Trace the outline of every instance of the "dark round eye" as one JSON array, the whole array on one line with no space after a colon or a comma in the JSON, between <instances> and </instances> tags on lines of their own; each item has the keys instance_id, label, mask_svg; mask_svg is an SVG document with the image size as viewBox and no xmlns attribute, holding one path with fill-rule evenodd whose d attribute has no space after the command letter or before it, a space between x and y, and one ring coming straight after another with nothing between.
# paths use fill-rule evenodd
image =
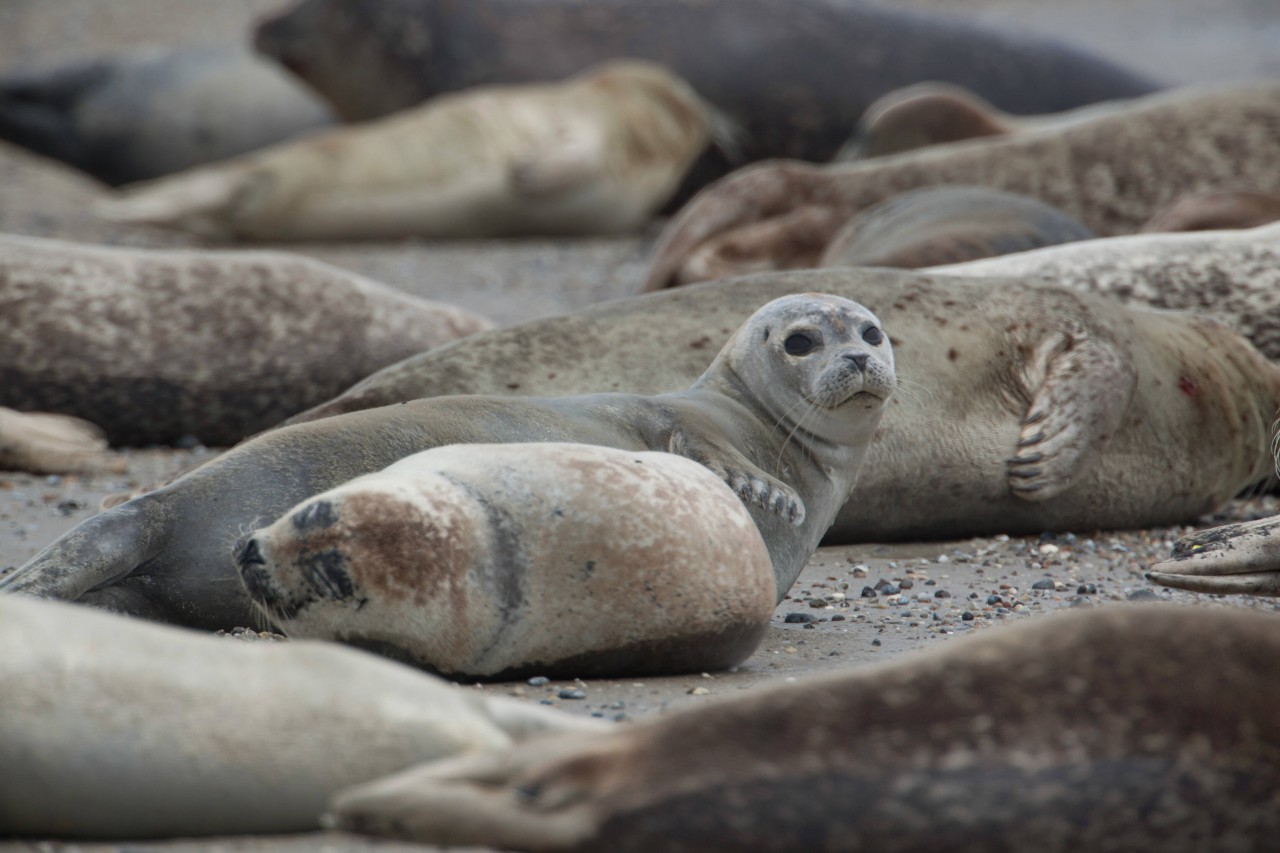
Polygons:
<instances>
[{"instance_id":1,"label":"dark round eye","mask_svg":"<svg viewBox=\"0 0 1280 853\"><path fill-rule=\"evenodd\" d=\"M785 351L789 354L795 356L804 355L813 350L815 346L815 342L810 335L803 333L793 333L786 338L784 345Z\"/></svg>"},{"instance_id":2,"label":"dark round eye","mask_svg":"<svg viewBox=\"0 0 1280 853\"><path fill-rule=\"evenodd\" d=\"M881 344L884 340L884 336L881 330L874 326L870 326L863 332L862 337L865 342L873 346Z\"/></svg>"}]
</instances>

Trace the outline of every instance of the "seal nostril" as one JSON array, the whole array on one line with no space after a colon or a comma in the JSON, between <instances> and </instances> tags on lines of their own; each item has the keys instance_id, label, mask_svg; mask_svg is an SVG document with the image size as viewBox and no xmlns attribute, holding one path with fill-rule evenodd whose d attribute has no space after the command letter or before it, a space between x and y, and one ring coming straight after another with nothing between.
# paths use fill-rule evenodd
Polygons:
<instances>
[{"instance_id":1,"label":"seal nostril","mask_svg":"<svg viewBox=\"0 0 1280 853\"><path fill-rule=\"evenodd\" d=\"M236 561L240 566L244 567L252 565L264 565L265 561L261 554L256 538L250 537L241 548L236 557Z\"/></svg>"},{"instance_id":2,"label":"seal nostril","mask_svg":"<svg viewBox=\"0 0 1280 853\"><path fill-rule=\"evenodd\" d=\"M842 357L846 360L853 363L857 367L859 371L865 371L865 366L868 359L868 354L864 353L851 353L844 353Z\"/></svg>"}]
</instances>

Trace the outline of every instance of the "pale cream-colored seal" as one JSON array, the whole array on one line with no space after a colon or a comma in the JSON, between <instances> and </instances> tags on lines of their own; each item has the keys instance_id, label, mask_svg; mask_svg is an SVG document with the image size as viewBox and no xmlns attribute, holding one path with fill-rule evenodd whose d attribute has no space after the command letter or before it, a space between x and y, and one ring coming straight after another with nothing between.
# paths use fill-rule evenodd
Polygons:
<instances>
[{"instance_id":1,"label":"pale cream-colored seal","mask_svg":"<svg viewBox=\"0 0 1280 853\"><path fill-rule=\"evenodd\" d=\"M51 474L76 472L123 471L123 462L107 455L107 444L101 429L86 421L69 416L30 412L20 412L0 406L0 471L20 471Z\"/></svg>"},{"instance_id":2,"label":"pale cream-colored seal","mask_svg":"<svg viewBox=\"0 0 1280 853\"><path fill-rule=\"evenodd\" d=\"M220 239L285 240L370 239L404 237L478 237L523 234L590 234L622 232L638 228L669 196L722 122L686 83L655 64L621 60L593 68L563 83L483 88L444 97L369 124L330 131L133 188L99 206L100 214L119 221L171 226Z\"/></svg>"},{"instance_id":3,"label":"pale cream-colored seal","mask_svg":"<svg viewBox=\"0 0 1280 853\"><path fill-rule=\"evenodd\" d=\"M513 740L541 731L591 729L591 721L452 686L431 676L355 650L320 642L245 642L207 636L102 613L93 609L0 595L0 833L5 835L70 838L141 838L302 831L316 827L327 798L338 789L425 761L466 751L510 746Z\"/></svg>"},{"instance_id":4,"label":"pale cream-colored seal","mask_svg":"<svg viewBox=\"0 0 1280 853\"><path fill-rule=\"evenodd\" d=\"M449 444L567 441L637 451L668 451L695 460L726 482L746 503L768 547L773 566L776 602L786 593L847 500L897 380L889 337L874 314L848 299L803 291L771 301L726 329L723 349L675 393L657 395L611 394L535 399L469 396L417 401L271 431L244 443L164 487L114 507L80 524L12 573L0 576L0 592L82 601L143 616L207 627L242 625L256 613L235 575L232 545L240 534L276 519L303 500L420 451Z\"/></svg>"},{"instance_id":5,"label":"pale cream-colored seal","mask_svg":"<svg viewBox=\"0 0 1280 853\"><path fill-rule=\"evenodd\" d=\"M1280 678L1280 625L1274 614L1152 606L1119 606L1040 618L950 642L901 659L738 695L610 733L529 743L512 750L447 759L342 792L332 801L329 826L425 843L529 851L690 851L722 850L943 851L1192 851L1270 849L1280 825L1274 799L1280 780Z\"/></svg>"},{"instance_id":6,"label":"pale cream-colored seal","mask_svg":"<svg viewBox=\"0 0 1280 853\"><path fill-rule=\"evenodd\" d=\"M744 505L719 477L694 461L669 453L638 452L576 444L453 445L425 451L308 499L237 546L237 568L246 589L267 618L289 636L340 640L371 648L446 675L493 678L656 674L724 669L743 661L760 642L775 607L776 587L768 550Z\"/></svg>"},{"instance_id":7,"label":"pale cream-colored seal","mask_svg":"<svg viewBox=\"0 0 1280 853\"><path fill-rule=\"evenodd\" d=\"M950 183L980 185L1030 195L1075 218L1102 237L1132 232L1182 195L1243 184L1259 192L1280 192L1280 172L1272 167L1280 160L1280 82L1263 82L1180 90L1133 100L1124 109L1100 110L1093 117L1016 135L941 146L860 163L823 166L783 161L749 166L703 190L672 220L659 241L644 291L736 273L813 266L838 228L855 214L896 194L921 187Z\"/></svg>"},{"instance_id":8,"label":"pale cream-colored seal","mask_svg":"<svg viewBox=\"0 0 1280 853\"><path fill-rule=\"evenodd\" d=\"M370 372L408 356L490 327L490 321L458 307L416 298L334 266L282 252L155 251L0 235L0 407L71 414L101 426L112 444L147 445L193 437L209 445L229 445L333 395Z\"/></svg>"}]
</instances>

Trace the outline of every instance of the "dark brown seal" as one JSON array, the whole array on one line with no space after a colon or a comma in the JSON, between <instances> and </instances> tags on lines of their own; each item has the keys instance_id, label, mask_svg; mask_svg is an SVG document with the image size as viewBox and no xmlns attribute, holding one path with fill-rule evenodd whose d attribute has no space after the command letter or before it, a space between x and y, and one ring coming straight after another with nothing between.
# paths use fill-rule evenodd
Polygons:
<instances>
[{"instance_id":1,"label":"dark brown seal","mask_svg":"<svg viewBox=\"0 0 1280 853\"><path fill-rule=\"evenodd\" d=\"M602 4L571 0L389 0L304 0L258 26L255 45L306 80L347 119L365 119L393 112L444 92L487 84L558 80L606 59L629 57L660 62L688 81L699 94L745 128L744 153L748 160L782 156L821 161L830 160L868 104L885 92L921 80L947 80L968 87L1002 108L1016 113L1054 112L1109 98L1129 97L1153 91L1152 83L1085 52L1052 41L1007 33L948 18L905 13L869 3L816 0L617 0ZM703 181L726 168L722 158L704 163Z\"/></svg>"},{"instance_id":2,"label":"dark brown seal","mask_svg":"<svg viewBox=\"0 0 1280 853\"><path fill-rule=\"evenodd\" d=\"M1090 117L1037 131L963 144L939 146L884 159L823 167L795 162L766 163L747 167L703 190L672 221L661 238L644 290L703 280L710 275L813 266L839 227L856 213L900 193L921 187L955 183L985 186L1030 195L1074 217L1102 237L1134 232L1157 212L1184 194L1243 184L1262 192L1280 192L1280 91L1280 82L1264 82L1172 92L1143 98L1124 109L1101 109Z\"/></svg>"},{"instance_id":3,"label":"dark brown seal","mask_svg":"<svg viewBox=\"0 0 1280 853\"><path fill-rule=\"evenodd\" d=\"M342 792L331 802L331 827L439 844L537 851L866 851L1115 851L1270 850L1280 826L1275 800L1280 774L1280 623L1274 614L1130 606L1054 616L957 640L905 659L735 697L613 733L529 743L508 751L448 759Z\"/></svg>"}]
</instances>

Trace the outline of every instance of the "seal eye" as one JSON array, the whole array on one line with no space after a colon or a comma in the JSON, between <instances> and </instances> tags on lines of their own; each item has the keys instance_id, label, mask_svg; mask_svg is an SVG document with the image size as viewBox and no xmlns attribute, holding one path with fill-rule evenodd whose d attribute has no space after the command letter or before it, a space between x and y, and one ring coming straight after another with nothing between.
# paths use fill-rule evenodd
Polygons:
<instances>
[{"instance_id":1,"label":"seal eye","mask_svg":"<svg viewBox=\"0 0 1280 853\"><path fill-rule=\"evenodd\" d=\"M790 355L797 356L804 355L812 351L816 345L814 339L807 334L797 332L788 336L784 342L784 349Z\"/></svg>"},{"instance_id":2,"label":"seal eye","mask_svg":"<svg viewBox=\"0 0 1280 853\"><path fill-rule=\"evenodd\" d=\"M884 336L881 330L874 326L870 326L863 332L862 337L865 342L873 346L881 344L884 340Z\"/></svg>"}]
</instances>

